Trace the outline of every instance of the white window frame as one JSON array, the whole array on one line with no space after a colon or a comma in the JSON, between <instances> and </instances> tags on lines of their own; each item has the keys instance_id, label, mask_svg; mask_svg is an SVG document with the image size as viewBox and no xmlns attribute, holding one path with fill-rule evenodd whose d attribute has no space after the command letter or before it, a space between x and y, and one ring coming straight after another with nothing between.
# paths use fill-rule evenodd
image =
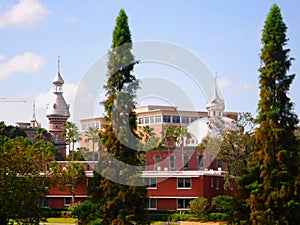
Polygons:
<instances>
[{"instance_id":1,"label":"white window frame","mask_svg":"<svg viewBox=\"0 0 300 225\"><path fill-rule=\"evenodd\" d=\"M191 189L192 187L192 179L189 177L178 177L177 180L177 189ZM179 179L183 179L183 187L179 187ZM189 187L186 187L186 185L188 182L185 181L188 179L189 179L189 183Z\"/></svg>"},{"instance_id":2,"label":"white window frame","mask_svg":"<svg viewBox=\"0 0 300 225\"><path fill-rule=\"evenodd\" d=\"M150 178L146 178L146 181L147 189L157 189L157 178L155 177L148 177Z\"/></svg>"},{"instance_id":3,"label":"white window frame","mask_svg":"<svg viewBox=\"0 0 300 225\"><path fill-rule=\"evenodd\" d=\"M148 201L148 210L157 210L157 199L155 198L149 198ZM154 201L155 205L155 207L153 207L155 208L151 207L151 201Z\"/></svg>"},{"instance_id":4,"label":"white window frame","mask_svg":"<svg viewBox=\"0 0 300 225\"><path fill-rule=\"evenodd\" d=\"M187 198L178 198L176 202L177 206L177 210L190 210L189 206L189 202L193 199ZM184 207L183 208L179 208L179 201L182 200L183 201L183 205Z\"/></svg>"},{"instance_id":5,"label":"white window frame","mask_svg":"<svg viewBox=\"0 0 300 225\"><path fill-rule=\"evenodd\" d=\"M70 197L64 197L64 206L70 206L72 202L72 198ZM67 202L67 199L69 199L70 203Z\"/></svg>"}]
</instances>

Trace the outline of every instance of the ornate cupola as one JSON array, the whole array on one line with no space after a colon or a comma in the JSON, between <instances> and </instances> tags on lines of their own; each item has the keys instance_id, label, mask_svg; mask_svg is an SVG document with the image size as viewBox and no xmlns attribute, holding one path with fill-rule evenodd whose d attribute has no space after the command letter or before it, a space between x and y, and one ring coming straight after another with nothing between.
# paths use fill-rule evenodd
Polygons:
<instances>
[{"instance_id":1,"label":"ornate cupola","mask_svg":"<svg viewBox=\"0 0 300 225\"><path fill-rule=\"evenodd\" d=\"M46 115L49 120L49 132L51 135L53 144L57 146L62 152L65 159L66 146L65 148L66 144L63 137L63 125L67 120L70 117L69 106L66 102L63 96L63 89L62 87L64 83L64 81L60 73L60 58L59 56L57 61L58 65L57 73L55 77L52 82L54 86L54 89L53 93L54 95L52 100L48 106L47 109L47 115Z\"/></svg>"},{"instance_id":2,"label":"ornate cupola","mask_svg":"<svg viewBox=\"0 0 300 225\"><path fill-rule=\"evenodd\" d=\"M223 116L223 112L225 108L225 105L224 100L219 97L217 89L217 75L215 75L214 80L214 93L212 99L207 102L206 106L208 113L208 117L217 116Z\"/></svg>"}]
</instances>

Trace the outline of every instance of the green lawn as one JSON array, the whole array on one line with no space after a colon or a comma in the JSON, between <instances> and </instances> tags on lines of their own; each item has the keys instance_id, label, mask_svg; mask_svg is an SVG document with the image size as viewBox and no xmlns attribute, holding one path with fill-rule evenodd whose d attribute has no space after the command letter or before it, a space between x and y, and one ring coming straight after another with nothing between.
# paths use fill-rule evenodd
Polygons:
<instances>
[{"instance_id":1,"label":"green lawn","mask_svg":"<svg viewBox=\"0 0 300 225\"><path fill-rule=\"evenodd\" d=\"M72 218L48 218L46 223L49 224L53 225L56 224L76 224L77 222L77 220Z\"/></svg>"}]
</instances>

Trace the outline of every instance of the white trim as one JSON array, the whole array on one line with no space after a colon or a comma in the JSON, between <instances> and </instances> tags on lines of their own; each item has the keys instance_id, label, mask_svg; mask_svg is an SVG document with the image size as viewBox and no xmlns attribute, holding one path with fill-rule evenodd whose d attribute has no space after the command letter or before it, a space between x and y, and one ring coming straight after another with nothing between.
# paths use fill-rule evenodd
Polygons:
<instances>
[{"instance_id":1,"label":"white trim","mask_svg":"<svg viewBox=\"0 0 300 225\"><path fill-rule=\"evenodd\" d=\"M148 198L164 199L192 199L192 198L194 199L200 197L198 196L155 196L151 195L153 196L148 196Z\"/></svg>"},{"instance_id":2,"label":"white trim","mask_svg":"<svg viewBox=\"0 0 300 225\"><path fill-rule=\"evenodd\" d=\"M47 198L59 198L72 197L72 195L46 195ZM85 195L77 195L74 197L79 198L86 198L89 196Z\"/></svg>"},{"instance_id":3,"label":"white trim","mask_svg":"<svg viewBox=\"0 0 300 225\"><path fill-rule=\"evenodd\" d=\"M223 176L225 173L225 171L211 170L196 170L178 171L174 171L170 170L166 171L163 170L159 171L152 170L148 170L146 171L142 171L141 177L161 177L165 178L165 177L169 178L174 177L191 177L210 176Z\"/></svg>"}]
</instances>

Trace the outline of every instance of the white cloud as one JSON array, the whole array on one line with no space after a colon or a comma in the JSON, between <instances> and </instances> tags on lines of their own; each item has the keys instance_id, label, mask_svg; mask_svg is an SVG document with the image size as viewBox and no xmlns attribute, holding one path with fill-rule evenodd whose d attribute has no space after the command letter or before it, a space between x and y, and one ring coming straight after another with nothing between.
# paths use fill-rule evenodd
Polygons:
<instances>
[{"instance_id":1,"label":"white cloud","mask_svg":"<svg viewBox=\"0 0 300 225\"><path fill-rule=\"evenodd\" d=\"M0 15L0 28L4 28L12 25L16 26L27 27L31 28L32 27L36 24L44 20L50 13L46 6L42 4L39 0L20 0L20 2L14 5L8 10Z\"/></svg>"},{"instance_id":2,"label":"white cloud","mask_svg":"<svg viewBox=\"0 0 300 225\"><path fill-rule=\"evenodd\" d=\"M217 80L217 83L221 90L223 90L227 88L229 86L230 82L229 78L225 77L221 77L221 78Z\"/></svg>"},{"instance_id":3,"label":"white cloud","mask_svg":"<svg viewBox=\"0 0 300 225\"><path fill-rule=\"evenodd\" d=\"M6 55L0 54L0 60L4 60L6 57L4 56Z\"/></svg>"},{"instance_id":4,"label":"white cloud","mask_svg":"<svg viewBox=\"0 0 300 225\"><path fill-rule=\"evenodd\" d=\"M7 78L15 74L26 74L39 73L44 67L46 63L46 62L43 56L37 54L32 52L26 52L22 55L19 55L12 58L1 64L0 65L0 80L6 79ZM2 59L5 58L3 55Z\"/></svg>"}]
</instances>

